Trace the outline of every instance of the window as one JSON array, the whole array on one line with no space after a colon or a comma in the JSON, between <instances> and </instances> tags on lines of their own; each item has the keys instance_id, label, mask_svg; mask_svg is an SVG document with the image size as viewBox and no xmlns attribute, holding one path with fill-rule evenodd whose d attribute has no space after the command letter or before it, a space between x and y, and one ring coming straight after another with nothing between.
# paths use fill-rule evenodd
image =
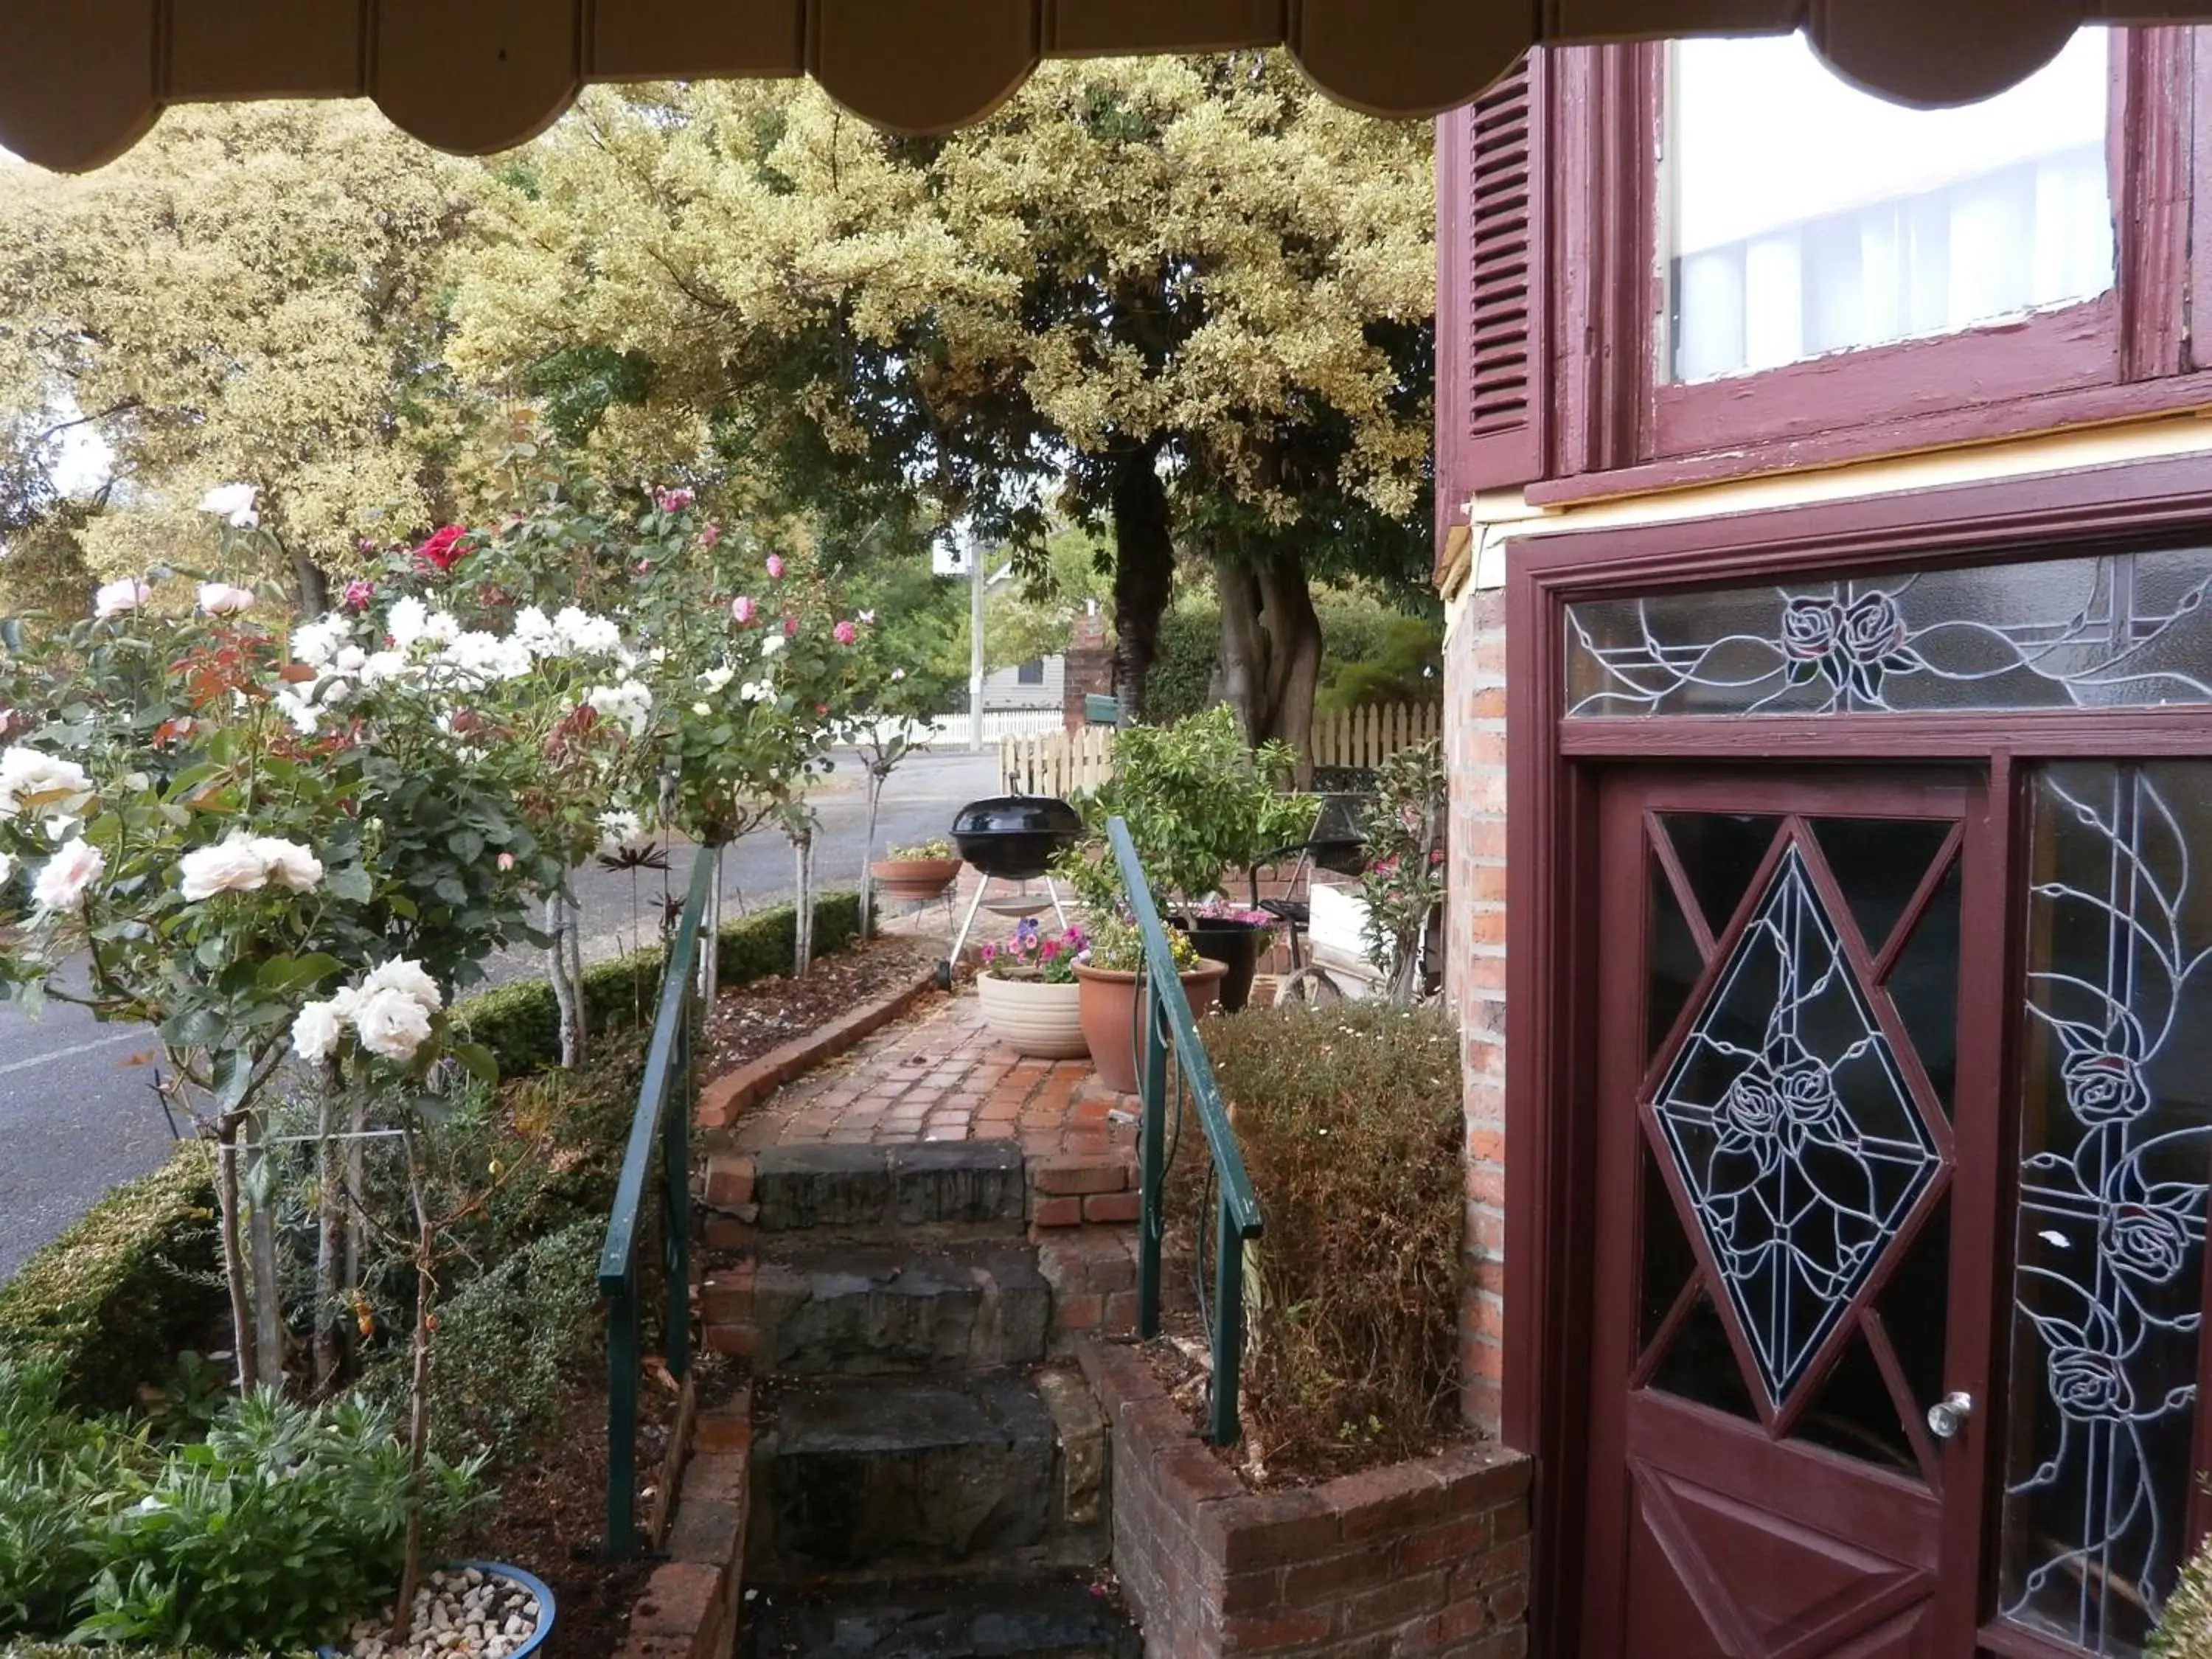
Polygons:
<instances>
[{"instance_id":1,"label":"window","mask_svg":"<svg viewBox=\"0 0 2212 1659\"><path fill-rule=\"evenodd\" d=\"M1042 659L1032 659L1019 665L1016 671L1016 684L1024 686L1042 686L1044 683L1044 665Z\"/></svg>"},{"instance_id":2,"label":"window","mask_svg":"<svg viewBox=\"0 0 2212 1659\"><path fill-rule=\"evenodd\" d=\"M1664 378L1688 383L1784 366L1832 352L1945 334L2097 297L2115 285L2115 240L2106 137L2111 102L2111 46L2106 31L2085 27L2052 63L2020 87L1978 105L1942 112L1905 109L1852 88L1827 70L1801 37L1680 42L1668 53L1662 235L1668 280Z\"/></svg>"}]
</instances>

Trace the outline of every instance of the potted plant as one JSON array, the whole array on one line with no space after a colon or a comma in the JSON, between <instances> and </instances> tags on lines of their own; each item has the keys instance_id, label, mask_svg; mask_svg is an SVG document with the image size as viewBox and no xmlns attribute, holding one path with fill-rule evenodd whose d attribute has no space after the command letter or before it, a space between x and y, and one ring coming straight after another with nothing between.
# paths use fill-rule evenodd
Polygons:
<instances>
[{"instance_id":1,"label":"potted plant","mask_svg":"<svg viewBox=\"0 0 2212 1659\"><path fill-rule=\"evenodd\" d=\"M1012 938L1001 944L985 943L981 948L977 989L986 1025L994 1037L1026 1056L1051 1059L1079 1058L1088 1051L1080 1018L1080 988L1076 977L1077 960L1091 942L1080 926L1072 924L1060 933L1043 933L1034 918L1023 919Z\"/></svg>"},{"instance_id":2,"label":"potted plant","mask_svg":"<svg viewBox=\"0 0 2212 1659\"><path fill-rule=\"evenodd\" d=\"M1296 755L1280 742L1248 750L1231 707L1222 705L1170 726L1133 726L1117 733L1112 778L1080 801L1090 839L1065 859L1063 867L1088 904L1098 908L1119 902L1120 877L1104 841L1105 821L1115 815L1124 818L1156 902L1164 915L1178 908L1186 913L1218 894L1228 874L1246 872L1284 845L1302 842L1310 834L1317 806L1313 797L1278 788L1291 772Z\"/></svg>"},{"instance_id":3,"label":"potted plant","mask_svg":"<svg viewBox=\"0 0 2212 1659\"><path fill-rule=\"evenodd\" d=\"M1127 1095L1138 1089L1138 1054L1146 1016L1141 938L1133 922L1110 915L1093 927L1088 956L1078 961L1073 970L1080 988L1079 1011L1082 1032L1097 1074L1106 1087ZM1226 965L1201 957L1185 932L1170 929L1165 937L1192 1015L1199 1018L1214 1006Z\"/></svg>"},{"instance_id":4,"label":"potted plant","mask_svg":"<svg viewBox=\"0 0 2212 1659\"><path fill-rule=\"evenodd\" d=\"M1185 918L1192 943L1200 957L1224 963L1226 971L1219 990L1219 1005L1225 1012L1240 1012L1247 1004L1260 957L1269 946L1276 918L1267 912L1218 900L1210 900L1186 910Z\"/></svg>"},{"instance_id":5,"label":"potted plant","mask_svg":"<svg viewBox=\"0 0 2212 1659\"><path fill-rule=\"evenodd\" d=\"M888 847L885 857L870 863L869 874L875 884L890 896L902 900L924 902L939 897L957 876L963 863L951 841L939 837L916 843Z\"/></svg>"}]
</instances>

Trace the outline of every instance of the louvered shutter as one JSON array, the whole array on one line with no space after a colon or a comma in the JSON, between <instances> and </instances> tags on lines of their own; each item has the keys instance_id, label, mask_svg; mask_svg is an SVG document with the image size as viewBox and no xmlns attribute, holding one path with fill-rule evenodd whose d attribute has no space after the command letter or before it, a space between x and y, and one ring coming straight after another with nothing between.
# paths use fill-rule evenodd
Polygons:
<instances>
[{"instance_id":1,"label":"louvered shutter","mask_svg":"<svg viewBox=\"0 0 2212 1659\"><path fill-rule=\"evenodd\" d=\"M1544 54L1539 48L1475 103L1444 118L1439 126L1439 540L1474 491L1524 484L1544 476L1548 448L1542 119Z\"/></svg>"}]
</instances>

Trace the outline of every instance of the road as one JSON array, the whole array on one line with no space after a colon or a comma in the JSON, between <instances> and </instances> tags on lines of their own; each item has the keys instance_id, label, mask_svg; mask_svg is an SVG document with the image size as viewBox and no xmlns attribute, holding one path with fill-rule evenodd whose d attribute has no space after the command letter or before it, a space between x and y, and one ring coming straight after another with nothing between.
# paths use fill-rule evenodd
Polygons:
<instances>
[{"instance_id":1,"label":"road","mask_svg":"<svg viewBox=\"0 0 2212 1659\"><path fill-rule=\"evenodd\" d=\"M171 1139L144 1060L155 1045L143 1029L101 1026L77 1008L50 1002L38 1021L0 1006L0 1281L117 1182L155 1165ZM959 805L995 791L994 757L927 750L911 758L891 777L884 797L877 845L916 841L945 833ZM653 937L660 879L658 872L639 872L635 910L631 876L593 866L577 875L589 957L598 958ZM866 806L855 766L842 761L814 801L821 821L814 853L817 887L850 887L860 873ZM725 855L726 914L788 900L796 880L793 854L785 837L772 830L740 842ZM541 971L533 953L517 951L492 963L492 978L503 980ZM668 884L680 895L689 880L690 849L681 847L672 855Z\"/></svg>"}]
</instances>

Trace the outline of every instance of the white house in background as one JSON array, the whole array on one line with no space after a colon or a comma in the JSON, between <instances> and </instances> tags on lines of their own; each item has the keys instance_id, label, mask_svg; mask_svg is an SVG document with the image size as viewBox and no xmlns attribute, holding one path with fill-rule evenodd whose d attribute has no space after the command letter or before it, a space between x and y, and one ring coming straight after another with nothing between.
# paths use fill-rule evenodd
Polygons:
<instances>
[{"instance_id":1,"label":"white house in background","mask_svg":"<svg viewBox=\"0 0 2212 1659\"><path fill-rule=\"evenodd\" d=\"M988 673L983 685L983 702L986 713L1006 710L1046 708L1057 711L1063 708L1065 658L1058 653Z\"/></svg>"}]
</instances>

